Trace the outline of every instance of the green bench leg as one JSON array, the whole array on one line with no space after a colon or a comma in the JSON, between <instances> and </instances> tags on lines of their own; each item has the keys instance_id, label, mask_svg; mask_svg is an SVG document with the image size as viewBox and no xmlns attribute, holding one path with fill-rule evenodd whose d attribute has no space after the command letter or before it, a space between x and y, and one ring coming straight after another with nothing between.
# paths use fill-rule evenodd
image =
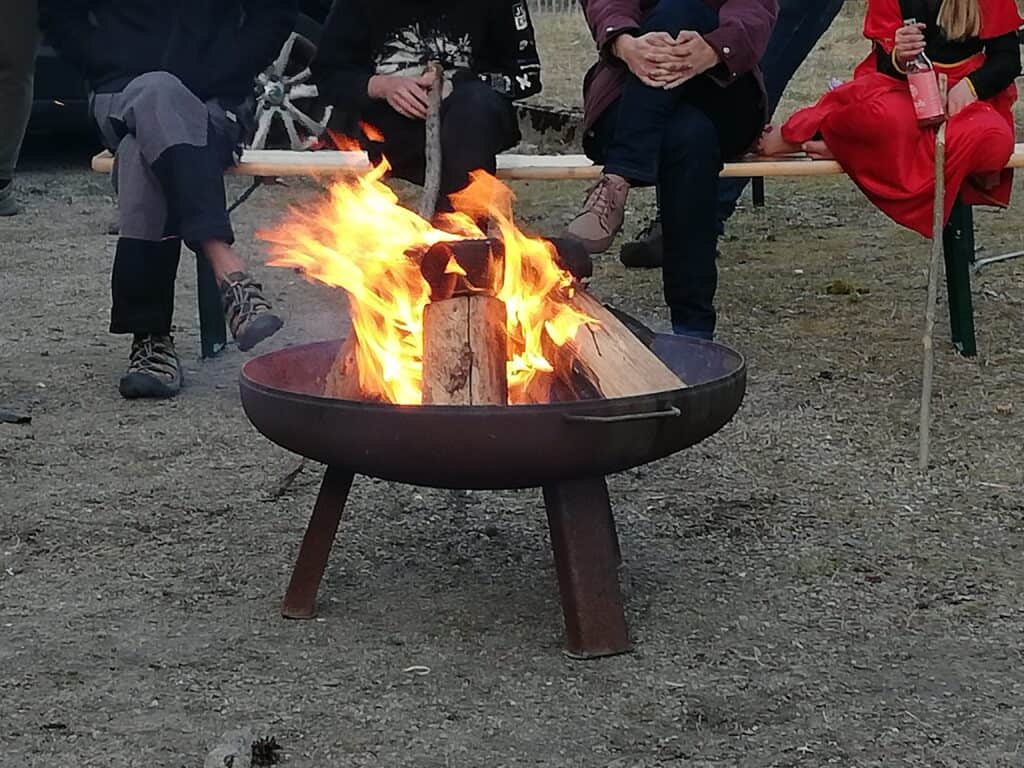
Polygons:
<instances>
[{"instance_id":1,"label":"green bench leg","mask_svg":"<svg viewBox=\"0 0 1024 768\"><path fill-rule=\"evenodd\" d=\"M957 201L943 234L943 240L952 342L962 356L972 357L977 354L971 286L970 265L974 258L975 245L972 208Z\"/></svg>"},{"instance_id":2,"label":"green bench leg","mask_svg":"<svg viewBox=\"0 0 1024 768\"><path fill-rule=\"evenodd\" d=\"M765 207L765 181L764 177L755 177L751 179L751 190L753 206L756 207Z\"/></svg>"},{"instance_id":3,"label":"green bench leg","mask_svg":"<svg viewBox=\"0 0 1024 768\"><path fill-rule=\"evenodd\" d=\"M212 268L207 258L201 253L196 253L199 315L201 344L201 354L204 359L211 358L220 353L226 346L227 338L224 315L219 287Z\"/></svg>"}]
</instances>

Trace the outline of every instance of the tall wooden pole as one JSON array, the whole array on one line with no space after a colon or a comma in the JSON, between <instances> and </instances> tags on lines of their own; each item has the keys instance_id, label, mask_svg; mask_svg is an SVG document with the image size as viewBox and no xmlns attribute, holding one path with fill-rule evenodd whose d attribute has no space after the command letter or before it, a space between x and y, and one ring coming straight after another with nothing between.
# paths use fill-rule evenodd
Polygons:
<instances>
[{"instance_id":1,"label":"tall wooden pole","mask_svg":"<svg viewBox=\"0 0 1024 768\"><path fill-rule=\"evenodd\" d=\"M923 472L928 469L930 454L930 436L931 408L934 368L934 333L940 261L943 249L945 185L944 173L946 146L946 122L936 130L935 149L935 194L933 210L933 228L924 332L923 337L923 367L919 430L919 469ZM940 93L945 104L947 94L947 78L944 74L939 76Z\"/></svg>"}]
</instances>

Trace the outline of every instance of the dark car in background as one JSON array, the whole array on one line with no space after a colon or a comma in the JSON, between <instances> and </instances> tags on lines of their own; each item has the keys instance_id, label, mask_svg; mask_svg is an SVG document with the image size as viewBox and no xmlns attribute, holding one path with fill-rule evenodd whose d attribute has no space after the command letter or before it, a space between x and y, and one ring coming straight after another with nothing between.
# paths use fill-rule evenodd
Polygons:
<instances>
[{"instance_id":1,"label":"dark car in background","mask_svg":"<svg viewBox=\"0 0 1024 768\"><path fill-rule=\"evenodd\" d=\"M331 6L331 0L303 0L295 31L285 44L277 60L262 73L254 84L256 103L257 131L251 144L253 148L306 149L313 145L324 129L330 116L330 107L321 104L315 84L311 80L308 66L315 54L322 27ZM89 127L86 84L74 69L64 62L44 39L36 63L35 98L29 130L45 130Z\"/></svg>"}]
</instances>

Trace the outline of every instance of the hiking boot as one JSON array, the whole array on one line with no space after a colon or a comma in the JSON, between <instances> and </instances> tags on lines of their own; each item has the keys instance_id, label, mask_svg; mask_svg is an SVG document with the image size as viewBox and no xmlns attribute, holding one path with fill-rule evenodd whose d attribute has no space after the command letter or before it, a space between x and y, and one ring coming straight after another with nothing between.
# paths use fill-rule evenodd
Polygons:
<instances>
[{"instance_id":1,"label":"hiking boot","mask_svg":"<svg viewBox=\"0 0 1024 768\"><path fill-rule=\"evenodd\" d=\"M119 389L121 395L126 399L149 398L171 398L181 390L182 378L180 363L175 350L173 338L169 335L143 334L136 334L133 340L128 371L120 380Z\"/></svg>"},{"instance_id":2,"label":"hiking boot","mask_svg":"<svg viewBox=\"0 0 1024 768\"><path fill-rule=\"evenodd\" d=\"M654 268L661 267L663 262L663 237L662 226L659 218L654 217L639 234L637 240L623 245L620 251L620 262L627 268Z\"/></svg>"},{"instance_id":3,"label":"hiking boot","mask_svg":"<svg viewBox=\"0 0 1024 768\"><path fill-rule=\"evenodd\" d=\"M623 225L626 201L630 188L629 183L622 177L615 175L604 175L589 191L582 210L568 227L568 233L583 243L589 253L603 253L608 249Z\"/></svg>"},{"instance_id":4,"label":"hiking boot","mask_svg":"<svg viewBox=\"0 0 1024 768\"><path fill-rule=\"evenodd\" d=\"M283 320L273 313L269 301L263 296L261 284L255 282L251 276L243 272L235 272L228 275L221 283L221 290L226 320L240 350L247 351L274 334L283 327Z\"/></svg>"},{"instance_id":5,"label":"hiking boot","mask_svg":"<svg viewBox=\"0 0 1024 768\"><path fill-rule=\"evenodd\" d=\"M11 182L0 188L0 216L13 216L22 212L22 208L17 202L13 193L13 185Z\"/></svg>"}]
</instances>

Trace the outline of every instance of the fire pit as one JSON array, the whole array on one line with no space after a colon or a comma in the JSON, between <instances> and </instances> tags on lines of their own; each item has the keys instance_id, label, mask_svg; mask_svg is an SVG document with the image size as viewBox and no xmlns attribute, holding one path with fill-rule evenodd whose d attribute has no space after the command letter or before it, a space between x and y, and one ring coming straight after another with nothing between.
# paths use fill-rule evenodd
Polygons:
<instances>
[{"instance_id":1,"label":"fire pit","mask_svg":"<svg viewBox=\"0 0 1024 768\"><path fill-rule=\"evenodd\" d=\"M327 469L282 608L283 616L299 619L313 618L317 592L355 473L396 482L452 489L488 489L543 488L566 627L566 652L573 657L588 658L625 652L629 644L618 577L619 546L604 475L651 462L694 445L721 429L735 414L745 393L745 365L741 356L724 345L652 333L651 350L689 385L685 388L635 397L520 406L403 406L323 397L324 384L343 342L318 343L282 350L250 360L241 373L242 404L250 420L267 438L290 451L325 464Z\"/></svg>"},{"instance_id":2,"label":"fire pit","mask_svg":"<svg viewBox=\"0 0 1024 768\"><path fill-rule=\"evenodd\" d=\"M719 344L658 335L595 301L582 287L593 266L578 243L526 236L514 223L512 191L490 176L477 172L467 188L451 198L456 212L427 220L405 207L382 181L385 165L362 177L335 185L322 205L294 211L292 220L262 236L273 245L274 265L298 269L312 279L346 290L353 329L347 339L284 350L252 360L242 369L242 404L255 427L280 446L328 466L282 609L287 618L312 618L316 595L354 475L361 474L390 481L452 489L543 488L567 629L567 653L581 658L621 653L629 646L618 579L619 548L604 476L670 455L714 434L735 414L745 392L745 366L740 355Z\"/></svg>"}]
</instances>

